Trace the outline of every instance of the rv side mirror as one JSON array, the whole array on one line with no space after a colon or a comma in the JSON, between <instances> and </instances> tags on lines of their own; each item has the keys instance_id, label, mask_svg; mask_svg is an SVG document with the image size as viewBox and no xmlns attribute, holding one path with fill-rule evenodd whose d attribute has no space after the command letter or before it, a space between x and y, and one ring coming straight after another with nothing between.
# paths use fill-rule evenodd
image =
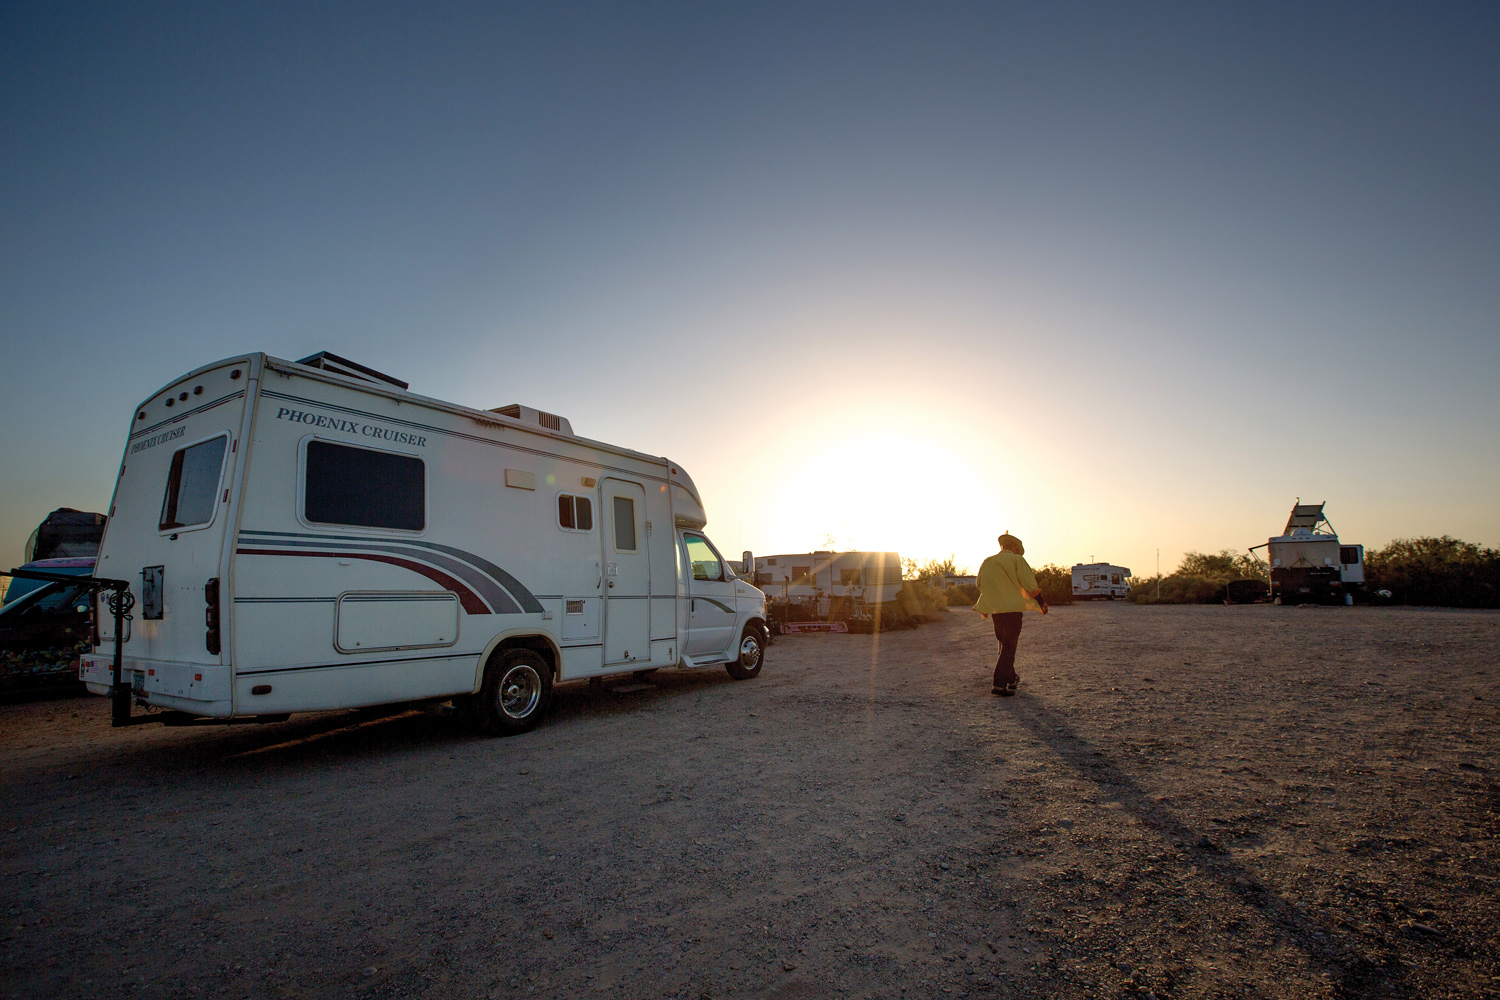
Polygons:
<instances>
[{"instance_id":1,"label":"rv side mirror","mask_svg":"<svg viewBox=\"0 0 1500 1000\"><path fill-rule=\"evenodd\" d=\"M742 552L742 564L743 568L742 573L744 577L753 581L754 573L754 559L753 554L749 549Z\"/></svg>"}]
</instances>

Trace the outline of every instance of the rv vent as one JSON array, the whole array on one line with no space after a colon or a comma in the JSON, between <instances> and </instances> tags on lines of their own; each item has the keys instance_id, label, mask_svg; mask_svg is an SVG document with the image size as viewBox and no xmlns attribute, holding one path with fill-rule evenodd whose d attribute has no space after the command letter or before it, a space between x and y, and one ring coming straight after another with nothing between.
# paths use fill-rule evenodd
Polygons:
<instances>
[{"instance_id":1,"label":"rv vent","mask_svg":"<svg viewBox=\"0 0 1500 1000\"><path fill-rule=\"evenodd\" d=\"M511 404L507 406L495 408L489 411L529 423L534 423L546 429L569 435L573 434L570 422L566 419L554 414L518 404Z\"/></svg>"},{"instance_id":2,"label":"rv vent","mask_svg":"<svg viewBox=\"0 0 1500 1000\"><path fill-rule=\"evenodd\" d=\"M358 364L328 352L324 351L303 359L296 363L326 371L371 382L389 384L404 390L409 389L409 384L377 371Z\"/></svg>"}]
</instances>

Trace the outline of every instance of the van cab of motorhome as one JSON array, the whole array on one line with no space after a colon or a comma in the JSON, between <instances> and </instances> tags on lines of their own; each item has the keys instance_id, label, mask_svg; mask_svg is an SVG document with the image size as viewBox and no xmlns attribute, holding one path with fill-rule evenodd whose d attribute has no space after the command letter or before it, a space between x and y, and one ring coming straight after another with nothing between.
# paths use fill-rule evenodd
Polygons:
<instances>
[{"instance_id":1,"label":"van cab of motorhome","mask_svg":"<svg viewBox=\"0 0 1500 1000\"><path fill-rule=\"evenodd\" d=\"M202 718L273 717L289 713L451 698L486 731L512 734L536 725L556 683L659 668L722 665L738 680L758 675L767 641L764 594L742 579L704 532L707 518L698 489L678 462L577 436L567 419L517 404L484 411L416 395L401 381L325 352L295 363L253 353L208 365L172 382L135 408L95 575L129 582L136 603L123 631L122 676L138 703ZM80 665L84 681L95 694L112 692L113 617L100 611L100 644Z\"/></svg>"}]
</instances>

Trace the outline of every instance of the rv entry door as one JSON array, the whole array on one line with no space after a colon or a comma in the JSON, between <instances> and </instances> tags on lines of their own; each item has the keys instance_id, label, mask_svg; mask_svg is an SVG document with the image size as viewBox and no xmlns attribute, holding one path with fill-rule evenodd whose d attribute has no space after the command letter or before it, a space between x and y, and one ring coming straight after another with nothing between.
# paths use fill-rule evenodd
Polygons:
<instances>
[{"instance_id":1,"label":"rv entry door","mask_svg":"<svg viewBox=\"0 0 1500 1000\"><path fill-rule=\"evenodd\" d=\"M602 512L604 529L601 533L604 562L604 657L606 666L650 659L650 581L648 543L645 533L645 494L641 484L606 477L601 483Z\"/></svg>"}]
</instances>

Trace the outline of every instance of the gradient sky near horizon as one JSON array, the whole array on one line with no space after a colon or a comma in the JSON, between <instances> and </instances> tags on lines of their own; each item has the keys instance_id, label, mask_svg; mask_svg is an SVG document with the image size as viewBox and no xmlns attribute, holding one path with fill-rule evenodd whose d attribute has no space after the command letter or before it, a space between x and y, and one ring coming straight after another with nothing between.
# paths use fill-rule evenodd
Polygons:
<instances>
[{"instance_id":1,"label":"gradient sky near horizon","mask_svg":"<svg viewBox=\"0 0 1500 1000\"><path fill-rule=\"evenodd\" d=\"M0 559L18 563L26 535L55 506L105 510L134 404L188 369L248 349L294 359L324 348L409 381L415 392L485 408L518 401L568 416L579 434L675 458L697 479L721 549L791 552L834 544L977 564L1005 528L1023 537L1033 564L1108 559L1144 574L1190 550L1245 549L1280 529L1294 497L1322 501L1346 542L1443 533L1500 546L1500 9L1491 4L470 4L21 4L0 7Z\"/></svg>"}]
</instances>

